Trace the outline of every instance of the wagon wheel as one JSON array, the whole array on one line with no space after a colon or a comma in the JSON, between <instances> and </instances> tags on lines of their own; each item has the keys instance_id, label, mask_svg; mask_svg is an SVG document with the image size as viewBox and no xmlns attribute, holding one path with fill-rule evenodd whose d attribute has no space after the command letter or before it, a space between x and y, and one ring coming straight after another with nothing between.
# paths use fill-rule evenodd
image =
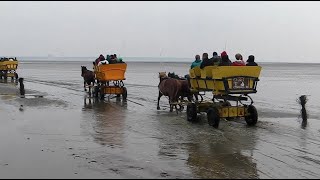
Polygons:
<instances>
[{"instance_id":1,"label":"wagon wheel","mask_svg":"<svg viewBox=\"0 0 320 180\"><path fill-rule=\"evenodd\" d=\"M127 99L127 91L126 87L123 87L123 91L122 95L123 101L126 101Z\"/></svg>"},{"instance_id":2,"label":"wagon wheel","mask_svg":"<svg viewBox=\"0 0 320 180\"><path fill-rule=\"evenodd\" d=\"M99 94L99 86L94 86L94 97L97 98L98 98Z\"/></svg>"},{"instance_id":3,"label":"wagon wheel","mask_svg":"<svg viewBox=\"0 0 320 180\"><path fill-rule=\"evenodd\" d=\"M104 100L105 97L103 93L100 92L100 100Z\"/></svg>"},{"instance_id":4,"label":"wagon wheel","mask_svg":"<svg viewBox=\"0 0 320 180\"><path fill-rule=\"evenodd\" d=\"M207 112L207 117L209 125L215 127L213 128L218 128L220 120L219 112L217 108L213 107L215 108L209 108Z\"/></svg>"},{"instance_id":5,"label":"wagon wheel","mask_svg":"<svg viewBox=\"0 0 320 180\"><path fill-rule=\"evenodd\" d=\"M7 80L7 71L4 71L4 79Z\"/></svg>"},{"instance_id":6,"label":"wagon wheel","mask_svg":"<svg viewBox=\"0 0 320 180\"><path fill-rule=\"evenodd\" d=\"M187 121L193 122L197 120L197 107L195 103L190 103L192 104L188 104L187 107Z\"/></svg>"},{"instance_id":7,"label":"wagon wheel","mask_svg":"<svg viewBox=\"0 0 320 180\"><path fill-rule=\"evenodd\" d=\"M252 126L254 126L257 122L258 118L258 114L256 109L253 105L249 105L248 108L248 113L250 113L250 115L246 116L245 115L245 120L247 124L247 125Z\"/></svg>"},{"instance_id":8,"label":"wagon wheel","mask_svg":"<svg viewBox=\"0 0 320 180\"><path fill-rule=\"evenodd\" d=\"M100 99L103 100L105 96L104 94L104 90L100 88L102 87L100 85L99 90Z\"/></svg>"}]
</instances>

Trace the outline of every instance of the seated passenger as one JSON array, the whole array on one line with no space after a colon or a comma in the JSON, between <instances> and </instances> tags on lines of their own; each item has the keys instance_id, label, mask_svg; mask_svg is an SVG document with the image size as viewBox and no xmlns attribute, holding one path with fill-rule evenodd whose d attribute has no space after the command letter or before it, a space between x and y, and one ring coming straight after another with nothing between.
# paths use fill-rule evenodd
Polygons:
<instances>
[{"instance_id":1,"label":"seated passenger","mask_svg":"<svg viewBox=\"0 0 320 180\"><path fill-rule=\"evenodd\" d=\"M258 66L258 65L255 61L254 63L255 57L252 55L251 54L248 58L246 66Z\"/></svg>"},{"instance_id":2,"label":"seated passenger","mask_svg":"<svg viewBox=\"0 0 320 180\"><path fill-rule=\"evenodd\" d=\"M114 57L114 55L110 55L110 59L109 64L116 64L117 63Z\"/></svg>"},{"instance_id":3,"label":"seated passenger","mask_svg":"<svg viewBox=\"0 0 320 180\"><path fill-rule=\"evenodd\" d=\"M200 66L201 70L202 69L207 66L213 66L214 65L212 60L210 59L208 59L208 54L207 53L203 53L202 58L202 62Z\"/></svg>"},{"instance_id":4,"label":"seated passenger","mask_svg":"<svg viewBox=\"0 0 320 180\"><path fill-rule=\"evenodd\" d=\"M118 60L116 53L115 55L114 53L114 58L117 63Z\"/></svg>"},{"instance_id":5,"label":"seated passenger","mask_svg":"<svg viewBox=\"0 0 320 180\"><path fill-rule=\"evenodd\" d=\"M125 63L121 57L118 58L118 63Z\"/></svg>"},{"instance_id":6,"label":"seated passenger","mask_svg":"<svg viewBox=\"0 0 320 180\"><path fill-rule=\"evenodd\" d=\"M106 59L110 64L110 55L106 55Z\"/></svg>"},{"instance_id":7,"label":"seated passenger","mask_svg":"<svg viewBox=\"0 0 320 180\"><path fill-rule=\"evenodd\" d=\"M227 51L223 51L221 54L221 64L220 62L219 66L230 66L231 65L231 61L228 56L226 52Z\"/></svg>"},{"instance_id":8,"label":"seated passenger","mask_svg":"<svg viewBox=\"0 0 320 180\"><path fill-rule=\"evenodd\" d=\"M230 65L235 66L245 66L246 65L245 62L244 62L241 54L238 53L235 55L236 61L235 61Z\"/></svg>"},{"instance_id":9,"label":"seated passenger","mask_svg":"<svg viewBox=\"0 0 320 180\"><path fill-rule=\"evenodd\" d=\"M110 63L105 59L106 60L99 61L98 66L108 64Z\"/></svg>"},{"instance_id":10,"label":"seated passenger","mask_svg":"<svg viewBox=\"0 0 320 180\"><path fill-rule=\"evenodd\" d=\"M219 65L221 61L221 57L219 56L218 56L217 52L213 52L213 57L211 58L213 62L214 65Z\"/></svg>"},{"instance_id":11,"label":"seated passenger","mask_svg":"<svg viewBox=\"0 0 320 180\"><path fill-rule=\"evenodd\" d=\"M105 58L101 53L100 56L95 60L95 64L99 64L99 62L105 60Z\"/></svg>"},{"instance_id":12,"label":"seated passenger","mask_svg":"<svg viewBox=\"0 0 320 180\"><path fill-rule=\"evenodd\" d=\"M200 59L200 55L196 55L195 57L195 61L193 62L192 63L190 69L191 69L197 66L200 66L202 62Z\"/></svg>"}]
</instances>

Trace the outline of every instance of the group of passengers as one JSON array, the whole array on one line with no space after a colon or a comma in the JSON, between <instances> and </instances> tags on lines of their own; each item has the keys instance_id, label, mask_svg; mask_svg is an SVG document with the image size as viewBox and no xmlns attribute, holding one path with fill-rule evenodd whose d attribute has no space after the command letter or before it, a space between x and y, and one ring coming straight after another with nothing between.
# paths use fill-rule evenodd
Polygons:
<instances>
[{"instance_id":1,"label":"group of passengers","mask_svg":"<svg viewBox=\"0 0 320 180\"><path fill-rule=\"evenodd\" d=\"M109 64L124 63L121 57L118 58L116 54L106 55L106 59L101 53L100 56L94 61L94 65L95 64L99 66L105 64Z\"/></svg>"},{"instance_id":2,"label":"group of passengers","mask_svg":"<svg viewBox=\"0 0 320 180\"><path fill-rule=\"evenodd\" d=\"M1 62L6 61L17 61L17 59L15 56L14 58L12 57L9 58L5 57L1 57L0 60Z\"/></svg>"},{"instance_id":3,"label":"group of passengers","mask_svg":"<svg viewBox=\"0 0 320 180\"><path fill-rule=\"evenodd\" d=\"M230 60L228 55L225 50L221 54L221 56L218 56L217 52L213 52L213 57L209 59L208 54L209 53L203 53L202 58L202 60L201 60L199 55L196 55L195 57L195 61L192 63L191 68L191 69L197 66L198 66L202 69L207 66L215 66L213 65L222 66L258 66L258 64L253 60L255 59L253 55L251 55L249 56L247 61L245 63L242 56L242 55L238 53L235 56L236 60L233 62Z\"/></svg>"}]
</instances>

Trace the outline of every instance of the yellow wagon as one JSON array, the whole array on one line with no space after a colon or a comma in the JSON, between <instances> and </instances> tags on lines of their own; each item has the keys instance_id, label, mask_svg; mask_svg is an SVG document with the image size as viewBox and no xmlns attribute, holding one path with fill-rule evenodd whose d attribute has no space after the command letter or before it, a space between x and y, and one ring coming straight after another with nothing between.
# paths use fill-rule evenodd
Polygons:
<instances>
[{"instance_id":1,"label":"yellow wagon","mask_svg":"<svg viewBox=\"0 0 320 180\"><path fill-rule=\"evenodd\" d=\"M256 93L256 89L262 67L258 66L208 66L203 69L196 67L189 70L190 81L191 87L191 91L197 94L200 94L208 91L213 93L213 98L209 101L204 101L201 95L201 100L197 100L187 105L187 121L195 121L197 118L197 113L206 112L209 125L217 128L219 126L220 118L224 118L228 119L236 117L244 117L248 125L251 126L256 124L258 119L258 114L256 108L252 105L253 101L249 94ZM229 101L235 101L236 105L232 106ZM251 104L246 104L242 101L248 101L249 98Z\"/></svg>"},{"instance_id":2,"label":"yellow wagon","mask_svg":"<svg viewBox=\"0 0 320 180\"><path fill-rule=\"evenodd\" d=\"M0 78L3 79L1 78L8 79L6 78L11 77L12 81L15 77L15 79L18 79L18 75L16 71L18 66L18 61L16 60L11 61L13 60L8 61L10 60L1 60L0 63Z\"/></svg>"},{"instance_id":3,"label":"yellow wagon","mask_svg":"<svg viewBox=\"0 0 320 180\"><path fill-rule=\"evenodd\" d=\"M98 65L100 66L94 65L95 80L96 78L97 82L97 83L94 87L94 91L95 97L99 97L102 99L104 98L105 94L115 94L119 97L121 94L124 101L127 97L127 90L124 86L123 80L125 80L125 74L127 66L127 64L125 63L118 63L116 64L106 64Z\"/></svg>"}]
</instances>

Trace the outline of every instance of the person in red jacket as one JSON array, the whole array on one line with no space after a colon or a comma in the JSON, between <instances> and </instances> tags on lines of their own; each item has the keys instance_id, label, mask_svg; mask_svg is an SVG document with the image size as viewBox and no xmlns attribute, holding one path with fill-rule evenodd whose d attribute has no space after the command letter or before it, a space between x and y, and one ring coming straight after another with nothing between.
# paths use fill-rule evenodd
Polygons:
<instances>
[{"instance_id":1,"label":"person in red jacket","mask_svg":"<svg viewBox=\"0 0 320 180\"><path fill-rule=\"evenodd\" d=\"M232 66L245 66L246 65L244 61L243 62L243 58L241 54L238 53L235 55L236 61L235 60L232 64Z\"/></svg>"}]
</instances>

